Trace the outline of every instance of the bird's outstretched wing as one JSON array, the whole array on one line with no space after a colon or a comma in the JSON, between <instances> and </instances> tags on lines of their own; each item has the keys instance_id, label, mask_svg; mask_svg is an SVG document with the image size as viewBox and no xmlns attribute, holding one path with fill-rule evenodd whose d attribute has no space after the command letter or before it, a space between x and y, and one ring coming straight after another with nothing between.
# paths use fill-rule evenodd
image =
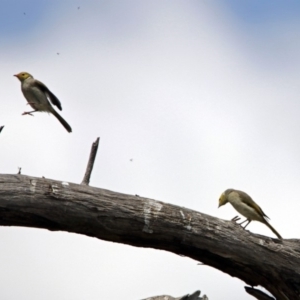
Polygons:
<instances>
[{"instance_id":1,"label":"bird's outstretched wing","mask_svg":"<svg viewBox=\"0 0 300 300\"><path fill-rule=\"evenodd\" d=\"M62 110L62 107L60 102L58 98L48 89L46 85L39 81L35 79L35 82L38 87L44 92L49 99L53 105L58 106L56 107L60 110Z\"/></svg>"}]
</instances>

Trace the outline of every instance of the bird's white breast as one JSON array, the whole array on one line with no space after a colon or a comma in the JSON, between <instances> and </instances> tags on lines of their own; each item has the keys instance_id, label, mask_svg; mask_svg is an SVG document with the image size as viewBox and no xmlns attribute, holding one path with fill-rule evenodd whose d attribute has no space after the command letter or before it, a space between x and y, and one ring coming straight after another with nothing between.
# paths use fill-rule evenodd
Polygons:
<instances>
[{"instance_id":1,"label":"bird's white breast","mask_svg":"<svg viewBox=\"0 0 300 300\"><path fill-rule=\"evenodd\" d=\"M22 91L26 99L31 107L36 110L41 111L49 111L49 102L44 92L36 86L33 84L32 80L35 80L31 78L28 78L23 82L22 87Z\"/></svg>"}]
</instances>

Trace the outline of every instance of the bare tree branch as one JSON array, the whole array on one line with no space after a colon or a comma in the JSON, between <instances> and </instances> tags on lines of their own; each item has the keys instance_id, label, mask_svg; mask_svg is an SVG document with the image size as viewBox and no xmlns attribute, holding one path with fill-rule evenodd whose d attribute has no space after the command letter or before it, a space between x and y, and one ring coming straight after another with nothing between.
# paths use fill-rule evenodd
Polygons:
<instances>
[{"instance_id":1,"label":"bare tree branch","mask_svg":"<svg viewBox=\"0 0 300 300\"><path fill-rule=\"evenodd\" d=\"M203 297L200 297L200 291L197 291L192 294L189 295L188 293L187 295L180 297L176 297L176 298L171 296L165 295L160 296L156 296L145 299L143 300L209 300L205 294Z\"/></svg>"},{"instance_id":2,"label":"bare tree branch","mask_svg":"<svg viewBox=\"0 0 300 300\"><path fill-rule=\"evenodd\" d=\"M93 169L94 163L96 156L98 148L99 142L99 136L94 143L92 145L89 159L86 170L83 180L81 183L83 185L89 185L90 177Z\"/></svg>"},{"instance_id":3,"label":"bare tree branch","mask_svg":"<svg viewBox=\"0 0 300 300\"><path fill-rule=\"evenodd\" d=\"M78 233L104 240L127 244L139 247L149 247L169 251L179 255L183 255L213 267L242 280L247 284L253 287L259 285L265 288L277 299L300 299L300 241L295 239L285 240L274 239L249 232L232 222L223 220L185 208L146 198L123 194L98 188L58 181L21 175L0 175L0 225L43 228L55 231L60 230Z\"/></svg>"}]
</instances>

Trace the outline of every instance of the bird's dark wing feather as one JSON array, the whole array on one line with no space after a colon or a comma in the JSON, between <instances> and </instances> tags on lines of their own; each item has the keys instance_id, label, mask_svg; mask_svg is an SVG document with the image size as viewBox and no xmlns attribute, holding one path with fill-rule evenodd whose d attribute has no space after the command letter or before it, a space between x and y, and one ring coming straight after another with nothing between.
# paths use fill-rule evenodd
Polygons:
<instances>
[{"instance_id":1,"label":"bird's dark wing feather","mask_svg":"<svg viewBox=\"0 0 300 300\"><path fill-rule=\"evenodd\" d=\"M240 191L238 192L244 196L242 197L246 200L245 201L244 203L255 209L258 213L259 214L263 217L268 218L266 219L270 219L263 211L260 207L260 206L255 203L249 195L244 192Z\"/></svg>"},{"instance_id":2,"label":"bird's dark wing feather","mask_svg":"<svg viewBox=\"0 0 300 300\"><path fill-rule=\"evenodd\" d=\"M41 82L37 80L35 80L35 82L40 89L45 93L53 105L57 106L59 110L62 110L62 107L60 102L58 98L48 89L46 85L45 85Z\"/></svg>"}]
</instances>

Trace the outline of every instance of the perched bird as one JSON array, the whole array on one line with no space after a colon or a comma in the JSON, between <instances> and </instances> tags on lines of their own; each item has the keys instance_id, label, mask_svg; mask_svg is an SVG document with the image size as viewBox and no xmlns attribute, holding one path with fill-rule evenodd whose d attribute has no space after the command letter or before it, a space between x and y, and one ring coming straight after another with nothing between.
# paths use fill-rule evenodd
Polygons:
<instances>
[{"instance_id":1,"label":"perched bird","mask_svg":"<svg viewBox=\"0 0 300 300\"><path fill-rule=\"evenodd\" d=\"M22 92L28 103L34 110L30 112L24 112L23 115L27 114L31 115L34 112L38 111L43 112L47 112L53 114L65 128L68 132L72 132L70 125L60 116L52 106L51 103L56 106L60 110L62 110L61 104L57 97L41 82L35 79L34 79L32 75L26 72L21 72L13 76L18 78L21 82L21 88Z\"/></svg>"},{"instance_id":2,"label":"perched bird","mask_svg":"<svg viewBox=\"0 0 300 300\"><path fill-rule=\"evenodd\" d=\"M240 225L248 221L244 228L245 229L251 221L259 221L263 223L270 228L275 235L280 239L283 239L278 232L271 226L267 220L269 218L263 211L252 199L249 195L244 192L237 190L232 189L228 189L224 192L223 192L219 199L219 207L224 205L229 202L238 212L247 218L247 219L240 224Z\"/></svg>"}]
</instances>

